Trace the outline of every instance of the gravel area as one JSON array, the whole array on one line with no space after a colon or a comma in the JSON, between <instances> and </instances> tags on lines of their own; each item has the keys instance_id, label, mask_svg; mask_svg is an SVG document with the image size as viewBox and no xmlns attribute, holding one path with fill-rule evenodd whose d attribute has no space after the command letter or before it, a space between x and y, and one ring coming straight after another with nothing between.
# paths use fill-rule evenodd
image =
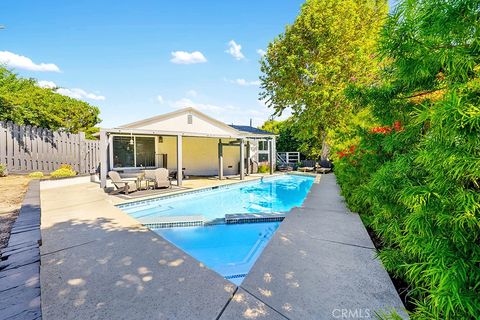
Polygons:
<instances>
[{"instance_id":1,"label":"gravel area","mask_svg":"<svg viewBox=\"0 0 480 320\"><path fill-rule=\"evenodd\" d=\"M10 234L10 230L18 215L19 209L21 206L25 192L31 179L27 176L19 175L10 175L6 177L0 177L0 250L6 247Z\"/></svg>"},{"instance_id":2,"label":"gravel area","mask_svg":"<svg viewBox=\"0 0 480 320\"><path fill-rule=\"evenodd\" d=\"M10 231L14 222L18 215L19 210L13 210L15 211L0 214L0 250L1 250L7 246L8 240L10 236Z\"/></svg>"}]
</instances>

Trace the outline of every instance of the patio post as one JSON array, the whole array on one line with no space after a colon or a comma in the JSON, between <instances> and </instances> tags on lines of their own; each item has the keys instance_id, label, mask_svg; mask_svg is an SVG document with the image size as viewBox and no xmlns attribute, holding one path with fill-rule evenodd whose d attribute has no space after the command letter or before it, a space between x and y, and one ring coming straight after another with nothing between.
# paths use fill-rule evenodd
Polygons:
<instances>
[{"instance_id":1,"label":"patio post","mask_svg":"<svg viewBox=\"0 0 480 320\"><path fill-rule=\"evenodd\" d=\"M223 140L219 139L218 148L218 172L219 180L223 180L223 146L222 141Z\"/></svg>"},{"instance_id":2,"label":"patio post","mask_svg":"<svg viewBox=\"0 0 480 320\"><path fill-rule=\"evenodd\" d=\"M177 135L177 186L181 186L182 184L183 174L182 165L183 167L182 160L182 135Z\"/></svg>"},{"instance_id":3,"label":"patio post","mask_svg":"<svg viewBox=\"0 0 480 320\"><path fill-rule=\"evenodd\" d=\"M241 139L240 140L240 179L243 180L245 179L245 165L244 146L245 146L243 138Z\"/></svg>"},{"instance_id":4,"label":"patio post","mask_svg":"<svg viewBox=\"0 0 480 320\"><path fill-rule=\"evenodd\" d=\"M251 164L251 153L250 142L248 139L246 145L246 149L247 167L247 175L250 175L252 173Z\"/></svg>"},{"instance_id":5,"label":"patio post","mask_svg":"<svg viewBox=\"0 0 480 320\"><path fill-rule=\"evenodd\" d=\"M268 140L269 147L269 151L270 167L270 175L272 175L274 171L275 163L273 148L274 144L272 139Z\"/></svg>"},{"instance_id":6,"label":"patio post","mask_svg":"<svg viewBox=\"0 0 480 320\"><path fill-rule=\"evenodd\" d=\"M106 185L107 176L108 168L108 139L107 132L103 130L100 130L100 187L105 189Z\"/></svg>"}]
</instances>

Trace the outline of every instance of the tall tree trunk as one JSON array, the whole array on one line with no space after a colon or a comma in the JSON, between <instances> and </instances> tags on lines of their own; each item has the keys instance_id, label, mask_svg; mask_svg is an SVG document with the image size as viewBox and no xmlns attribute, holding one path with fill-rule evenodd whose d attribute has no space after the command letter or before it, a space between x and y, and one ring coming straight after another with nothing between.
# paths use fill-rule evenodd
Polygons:
<instances>
[{"instance_id":1,"label":"tall tree trunk","mask_svg":"<svg viewBox=\"0 0 480 320\"><path fill-rule=\"evenodd\" d=\"M323 131L321 137L322 143L321 156L321 160L327 160L330 152L330 148L327 142L327 132L325 131Z\"/></svg>"}]
</instances>

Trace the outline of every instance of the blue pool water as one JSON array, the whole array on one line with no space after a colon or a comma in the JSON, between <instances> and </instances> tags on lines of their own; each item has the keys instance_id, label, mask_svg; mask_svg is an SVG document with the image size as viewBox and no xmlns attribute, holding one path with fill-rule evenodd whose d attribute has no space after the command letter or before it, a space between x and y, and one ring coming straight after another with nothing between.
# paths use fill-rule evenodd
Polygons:
<instances>
[{"instance_id":1,"label":"blue pool water","mask_svg":"<svg viewBox=\"0 0 480 320\"><path fill-rule=\"evenodd\" d=\"M204 192L196 193L165 199L160 198L137 205L121 208L142 223L142 218L158 216L174 216L203 215L207 221L223 218L226 214L247 213L262 213L287 212L295 206L300 206L314 181L314 177L294 175L287 175L279 177L264 179L265 180L238 184Z\"/></svg>"},{"instance_id":2,"label":"blue pool water","mask_svg":"<svg viewBox=\"0 0 480 320\"><path fill-rule=\"evenodd\" d=\"M206 265L206 266L220 274L235 284L239 285L249 271L260 254L279 225L279 222L270 222L266 223L234 224L224 224L202 227L159 229L153 230L175 245Z\"/></svg>"},{"instance_id":3,"label":"blue pool water","mask_svg":"<svg viewBox=\"0 0 480 320\"><path fill-rule=\"evenodd\" d=\"M279 222L273 222L238 224L218 224L227 214L270 213L285 213L296 206L301 206L314 181L314 177L294 175L287 175L279 177L271 178L233 185L216 189L169 198L160 198L119 207L126 212L141 222L152 217L175 216L202 215L209 221L215 221L216 224L200 227L190 227L154 229L154 231L210 268L236 284L240 284L255 262L280 224Z\"/></svg>"}]
</instances>

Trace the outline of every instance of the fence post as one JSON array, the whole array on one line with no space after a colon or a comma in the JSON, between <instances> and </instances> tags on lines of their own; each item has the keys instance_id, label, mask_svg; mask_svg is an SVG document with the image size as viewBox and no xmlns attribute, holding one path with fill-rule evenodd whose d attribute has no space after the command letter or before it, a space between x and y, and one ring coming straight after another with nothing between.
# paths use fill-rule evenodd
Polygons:
<instances>
[{"instance_id":1,"label":"fence post","mask_svg":"<svg viewBox=\"0 0 480 320\"><path fill-rule=\"evenodd\" d=\"M87 173L86 167L87 168L88 167L86 164L86 148L85 133L81 131L78 135L78 145L79 151L78 153L79 173Z\"/></svg>"},{"instance_id":2,"label":"fence post","mask_svg":"<svg viewBox=\"0 0 480 320\"><path fill-rule=\"evenodd\" d=\"M6 164L7 158L7 133L6 124L2 121L0 121L0 164Z\"/></svg>"}]
</instances>

